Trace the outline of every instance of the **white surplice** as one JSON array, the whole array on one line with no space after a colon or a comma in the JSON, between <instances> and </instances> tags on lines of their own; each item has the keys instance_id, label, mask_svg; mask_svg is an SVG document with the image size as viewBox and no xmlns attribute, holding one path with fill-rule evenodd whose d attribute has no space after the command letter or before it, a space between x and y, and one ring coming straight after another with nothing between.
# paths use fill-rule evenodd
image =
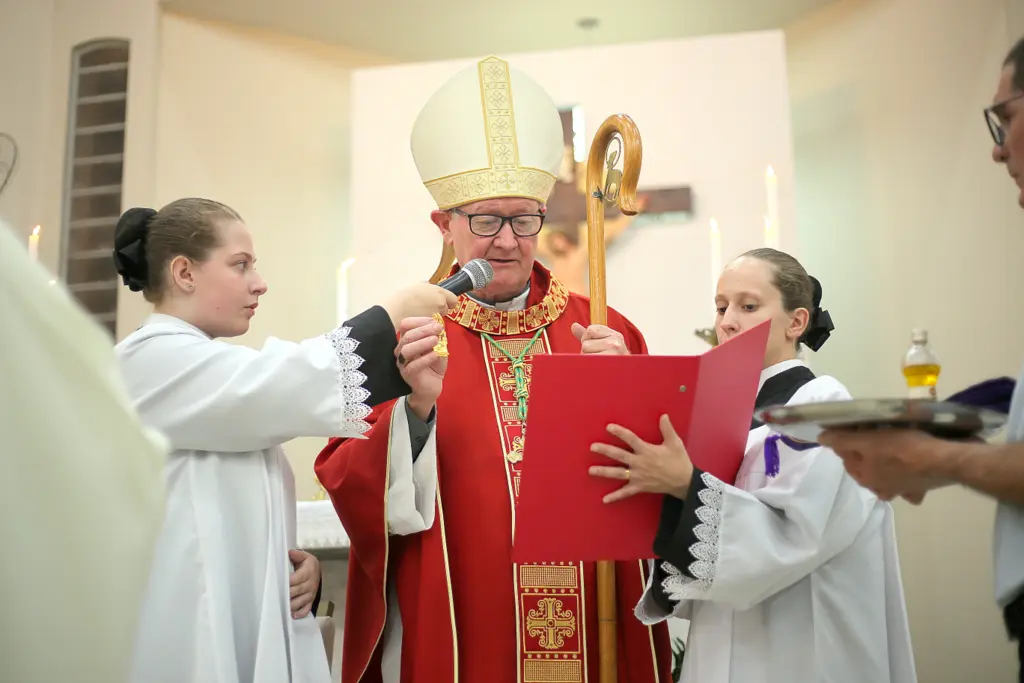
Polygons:
<instances>
[{"instance_id":1,"label":"white surplice","mask_svg":"<svg viewBox=\"0 0 1024 683\"><path fill-rule=\"evenodd\" d=\"M773 478L765 474L765 442L771 432L767 425L750 431L743 462L734 487L704 473L695 530L697 542L688 549L692 560L687 574L669 565L663 585L668 596L679 603L673 615L690 620L682 677L683 683L915 683L916 677L899 566L892 508L848 477L840 458L823 446L798 451L778 440L779 472ZM849 399L847 389L833 377L821 376L802 386L788 403L795 404ZM656 623L668 617L655 602L650 583L635 612L644 623ZM802 362L789 360L762 371L761 385L770 377Z\"/></svg>"},{"instance_id":2,"label":"white surplice","mask_svg":"<svg viewBox=\"0 0 1024 683\"><path fill-rule=\"evenodd\" d=\"M298 344L270 339L261 351L212 339L198 329L172 316L155 315L115 347L128 388L143 422L164 432L174 448L166 463L167 513L157 546L134 654L133 683L329 683L330 675L322 640L313 614L293 620L289 604L290 548L296 547L294 477L280 445L296 436L359 436L366 430L367 396L355 342L344 328Z\"/></svg>"},{"instance_id":3,"label":"white surplice","mask_svg":"<svg viewBox=\"0 0 1024 683\"><path fill-rule=\"evenodd\" d=\"M51 275L29 258L23 242L0 222L0 467L0 547L4 556L0 569L0 680L21 683L112 683L126 680L141 599L163 514L164 488L161 472L168 445L164 437L143 426L132 407L116 367L112 339L59 283L48 284Z\"/></svg>"}]
</instances>

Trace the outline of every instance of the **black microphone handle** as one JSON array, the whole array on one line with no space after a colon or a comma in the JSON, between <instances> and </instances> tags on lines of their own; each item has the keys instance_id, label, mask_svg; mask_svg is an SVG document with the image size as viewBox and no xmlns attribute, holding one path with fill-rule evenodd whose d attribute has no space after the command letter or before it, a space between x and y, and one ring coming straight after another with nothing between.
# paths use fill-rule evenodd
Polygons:
<instances>
[{"instance_id":1,"label":"black microphone handle","mask_svg":"<svg viewBox=\"0 0 1024 683\"><path fill-rule=\"evenodd\" d=\"M438 283L438 286L458 296L473 291L474 284L471 276L463 270L460 270L452 276Z\"/></svg>"}]
</instances>

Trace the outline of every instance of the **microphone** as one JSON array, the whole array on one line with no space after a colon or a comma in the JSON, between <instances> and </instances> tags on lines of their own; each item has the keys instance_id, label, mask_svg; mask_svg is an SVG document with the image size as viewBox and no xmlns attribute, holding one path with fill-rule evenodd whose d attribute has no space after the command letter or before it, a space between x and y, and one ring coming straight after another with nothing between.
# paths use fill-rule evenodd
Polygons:
<instances>
[{"instance_id":1,"label":"microphone","mask_svg":"<svg viewBox=\"0 0 1024 683\"><path fill-rule=\"evenodd\" d=\"M484 259L477 258L470 261L452 276L438 283L438 286L458 296L483 288L493 280L494 274L492 266Z\"/></svg>"}]
</instances>

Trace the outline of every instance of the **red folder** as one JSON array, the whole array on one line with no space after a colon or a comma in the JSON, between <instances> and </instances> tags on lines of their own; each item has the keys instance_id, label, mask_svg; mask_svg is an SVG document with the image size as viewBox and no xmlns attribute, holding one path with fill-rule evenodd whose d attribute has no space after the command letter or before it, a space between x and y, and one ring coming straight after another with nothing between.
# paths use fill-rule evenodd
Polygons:
<instances>
[{"instance_id":1,"label":"red folder","mask_svg":"<svg viewBox=\"0 0 1024 683\"><path fill-rule=\"evenodd\" d=\"M732 484L743 458L771 323L766 322L698 356L591 356L562 354L534 356L519 502L516 511L513 557L515 562L634 560L650 558L663 500L661 495L639 494L617 503L603 504L603 497L624 483L591 476L588 470L591 465L616 465L620 464L590 450L591 443L602 442L623 446L605 430L609 423L620 424L650 443L660 443L659 417L666 413L685 444L694 466Z\"/></svg>"}]
</instances>

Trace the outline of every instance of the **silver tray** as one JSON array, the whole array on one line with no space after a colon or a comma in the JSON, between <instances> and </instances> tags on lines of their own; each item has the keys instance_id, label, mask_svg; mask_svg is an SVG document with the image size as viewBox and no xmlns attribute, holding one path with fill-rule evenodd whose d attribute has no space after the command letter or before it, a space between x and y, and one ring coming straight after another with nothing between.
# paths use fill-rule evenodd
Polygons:
<instances>
[{"instance_id":1,"label":"silver tray","mask_svg":"<svg viewBox=\"0 0 1024 683\"><path fill-rule=\"evenodd\" d=\"M773 430L796 439L814 442L823 429L836 427L858 429L914 428L945 438L989 437L1005 424L1007 416L990 410L971 407L956 403L906 399L855 399L842 401L821 402L798 405L770 406L755 412L755 418L770 426Z\"/></svg>"}]
</instances>

